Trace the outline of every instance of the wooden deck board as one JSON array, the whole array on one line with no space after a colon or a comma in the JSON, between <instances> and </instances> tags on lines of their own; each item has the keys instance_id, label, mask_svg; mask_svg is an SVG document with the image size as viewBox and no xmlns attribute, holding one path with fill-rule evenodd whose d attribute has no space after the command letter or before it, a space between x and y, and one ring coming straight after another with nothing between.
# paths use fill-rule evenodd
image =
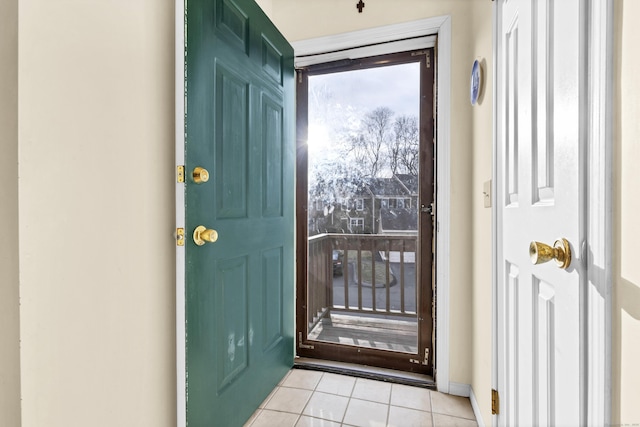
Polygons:
<instances>
[{"instance_id":1,"label":"wooden deck board","mask_svg":"<svg viewBox=\"0 0 640 427\"><path fill-rule=\"evenodd\" d=\"M417 324L416 320L404 319L400 320L375 317L369 317L361 315L337 314L332 313L329 318L324 318L308 335L310 340L329 342L410 353L417 353Z\"/></svg>"}]
</instances>

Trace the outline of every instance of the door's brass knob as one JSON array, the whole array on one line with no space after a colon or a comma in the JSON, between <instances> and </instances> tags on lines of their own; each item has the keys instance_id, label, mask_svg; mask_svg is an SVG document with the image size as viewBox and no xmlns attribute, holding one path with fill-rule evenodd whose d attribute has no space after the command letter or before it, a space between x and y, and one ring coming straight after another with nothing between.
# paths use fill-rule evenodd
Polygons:
<instances>
[{"instance_id":1,"label":"door's brass knob","mask_svg":"<svg viewBox=\"0 0 640 427\"><path fill-rule=\"evenodd\" d=\"M207 182L209 179L209 172L205 169L201 167L196 167L193 171L192 176L195 183L199 184Z\"/></svg>"},{"instance_id":2,"label":"door's brass knob","mask_svg":"<svg viewBox=\"0 0 640 427\"><path fill-rule=\"evenodd\" d=\"M216 242L218 238L218 232L212 229L207 229L202 225L195 228L193 235L193 239L195 243L199 246L203 245L207 242L212 243Z\"/></svg>"},{"instance_id":3,"label":"door's brass knob","mask_svg":"<svg viewBox=\"0 0 640 427\"><path fill-rule=\"evenodd\" d=\"M566 239L562 238L555 241L554 246L552 247L543 243L535 241L531 242L529 249L530 258L533 264L540 264L545 263L553 259L560 268L567 269L571 262L571 251L569 243Z\"/></svg>"}]
</instances>

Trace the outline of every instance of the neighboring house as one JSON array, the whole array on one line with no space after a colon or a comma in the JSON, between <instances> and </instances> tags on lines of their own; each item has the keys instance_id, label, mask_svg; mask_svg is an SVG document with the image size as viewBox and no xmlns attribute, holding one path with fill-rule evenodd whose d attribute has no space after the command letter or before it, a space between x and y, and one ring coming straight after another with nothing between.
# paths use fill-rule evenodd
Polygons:
<instances>
[{"instance_id":1,"label":"neighboring house","mask_svg":"<svg viewBox=\"0 0 640 427\"><path fill-rule=\"evenodd\" d=\"M371 194L372 216L370 221L374 221L373 228L378 234L382 234L381 220L383 211L389 213L416 210L417 202L412 200L412 195L409 189L395 175L390 178L375 178L371 179L367 186ZM393 219L393 215L388 214L383 216L387 219L386 229L390 229L389 220ZM402 224L403 228L409 226ZM416 224L413 229L417 229ZM402 219L406 219L404 215Z\"/></svg>"},{"instance_id":2,"label":"neighboring house","mask_svg":"<svg viewBox=\"0 0 640 427\"><path fill-rule=\"evenodd\" d=\"M393 235L398 235L417 234L417 222L418 220L417 209L413 208L382 208L380 211L378 223L378 234Z\"/></svg>"},{"instance_id":3,"label":"neighboring house","mask_svg":"<svg viewBox=\"0 0 640 427\"><path fill-rule=\"evenodd\" d=\"M394 178L400 182L411 196L411 206L415 208L418 204L418 199L419 181L417 176L408 174L395 174Z\"/></svg>"},{"instance_id":4,"label":"neighboring house","mask_svg":"<svg viewBox=\"0 0 640 427\"><path fill-rule=\"evenodd\" d=\"M310 236L323 233L373 234L375 230L373 219L373 209L372 195L368 187L367 185L355 194L352 198L340 200L338 203L330 204L318 199L312 200L310 199L308 203L308 231Z\"/></svg>"},{"instance_id":5,"label":"neighboring house","mask_svg":"<svg viewBox=\"0 0 640 427\"><path fill-rule=\"evenodd\" d=\"M368 178L363 188L354 194L352 198L333 205L329 205L318 199L308 201L309 235L324 233L377 234L396 234L417 233L418 179L414 175L395 175L390 178ZM398 220L398 224L392 224L394 218Z\"/></svg>"}]
</instances>

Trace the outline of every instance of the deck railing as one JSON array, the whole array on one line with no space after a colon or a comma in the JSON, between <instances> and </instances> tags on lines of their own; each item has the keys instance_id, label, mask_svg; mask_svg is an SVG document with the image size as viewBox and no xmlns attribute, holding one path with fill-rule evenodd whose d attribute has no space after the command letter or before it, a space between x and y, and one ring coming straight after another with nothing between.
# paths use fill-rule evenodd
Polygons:
<instances>
[{"instance_id":1,"label":"deck railing","mask_svg":"<svg viewBox=\"0 0 640 427\"><path fill-rule=\"evenodd\" d=\"M415 317L417 297L416 292L416 257L417 235L367 235L345 234L321 234L308 238L308 292L307 307L309 330L332 311L404 317ZM338 258L334 264L333 252L337 250Z\"/></svg>"}]
</instances>

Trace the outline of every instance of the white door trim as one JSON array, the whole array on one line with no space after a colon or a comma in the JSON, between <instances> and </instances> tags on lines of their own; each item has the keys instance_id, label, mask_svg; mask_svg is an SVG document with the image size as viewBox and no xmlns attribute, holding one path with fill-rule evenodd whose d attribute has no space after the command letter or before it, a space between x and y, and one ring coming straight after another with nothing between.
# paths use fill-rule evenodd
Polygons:
<instances>
[{"instance_id":1,"label":"white door trim","mask_svg":"<svg viewBox=\"0 0 640 427\"><path fill-rule=\"evenodd\" d=\"M436 227L436 299L437 303L436 314L437 323L436 330L436 363L434 371L438 391L449 393L450 388L449 379L449 273L450 241L450 148L451 122L450 101L451 95L451 16L441 16L404 23L293 42L296 58L296 66L308 65L313 63L309 56L349 49L361 46L413 38L422 38L426 44L432 39L424 36L437 35L437 95L436 158L436 184L437 188L436 201L437 222ZM331 56L331 60L344 59L338 56ZM325 56L320 62L328 61Z\"/></svg>"},{"instance_id":2,"label":"white door trim","mask_svg":"<svg viewBox=\"0 0 640 427\"><path fill-rule=\"evenodd\" d=\"M612 165L613 136L612 127L613 63L613 0L587 0L584 11L587 21L585 71L583 75L587 98L585 103L587 110L583 114L587 147L586 166L586 219L587 243L582 248L581 258L587 261L587 293L583 306L586 319L584 332L586 365L584 375L586 394L585 398L587 425L609 425L611 418L611 393L612 277L612 194L613 190ZM492 386L495 390L498 385L498 271L498 245L502 231L497 213L498 209L494 202L492 210L492 256L494 261L492 265L492 329L493 333L492 354ZM499 75L498 60L499 29L500 22L497 2L493 4L493 96L496 101ZM501 183L497 182L498 157L497 152L499 121L497 103L493 104L493 195ZM495 414L492 422L497 425Z\"/></svg>"},{"instance_id":3,"label":"white door trim","mask_svg":"<svg viewBox=\"0 0 640 427\"><path fill-rule=\"evenodd\" d=\"M589 0L586 9L588 23L587 46L588 115L586 130L588 135L587 214L587 244L582 256L587 260L586 355L587 393L586 400L588 425L607 425L611 423L612 325L612 238L613 178L612 174L613 138L612 116L613 92L613 0Z\"/></svg>"},{"instance_id":4,"label":"white door trim","mask_svg":"<svg viewBox=\"0 0 640 427\"><path fill-rule=\"evenodd\" d=\"M492 97L493 101L492 112L492 132L493 136L492 147L492 170L491 193L493 196L491 212L492 232L492 295L491 299L492 303L492 338L491 385L492 389L498 390L498 356L499 352L498 337L499 328L498 319L499 296L498 291L498 250L497 244L500 240L501 236L498 226L498 211L496 199L498 184L496 178L498 174L498 137L499 127L497 98L498 94L498 69L499 65L498 56L498 45L499 41L501 16L500 18L497 5L494 1L492 9L492 67L493 71L492 86ZM491 421L492 425L497 425L497 418L496 414L492 414Z\"/></svg>"},{"instance_id":5,"label":"white door trim","mask_svg":"<svg viewBox=\"0 0 640 427\"><path fill-rule=\"evenodd\" d=\"M186 314L185 310L186 306L185 292L186 288L186 276L185 267L186 263L185 246L176 246L176 350L177 418L176 423L177 427L186 427ZM185 0L175 0L175 166L185 165L185 49ZM176 180L176 205L175 209L176 221L176 228L185 228L186 224L185 211L185 186Z\"/></svg>"}]
</instances>

